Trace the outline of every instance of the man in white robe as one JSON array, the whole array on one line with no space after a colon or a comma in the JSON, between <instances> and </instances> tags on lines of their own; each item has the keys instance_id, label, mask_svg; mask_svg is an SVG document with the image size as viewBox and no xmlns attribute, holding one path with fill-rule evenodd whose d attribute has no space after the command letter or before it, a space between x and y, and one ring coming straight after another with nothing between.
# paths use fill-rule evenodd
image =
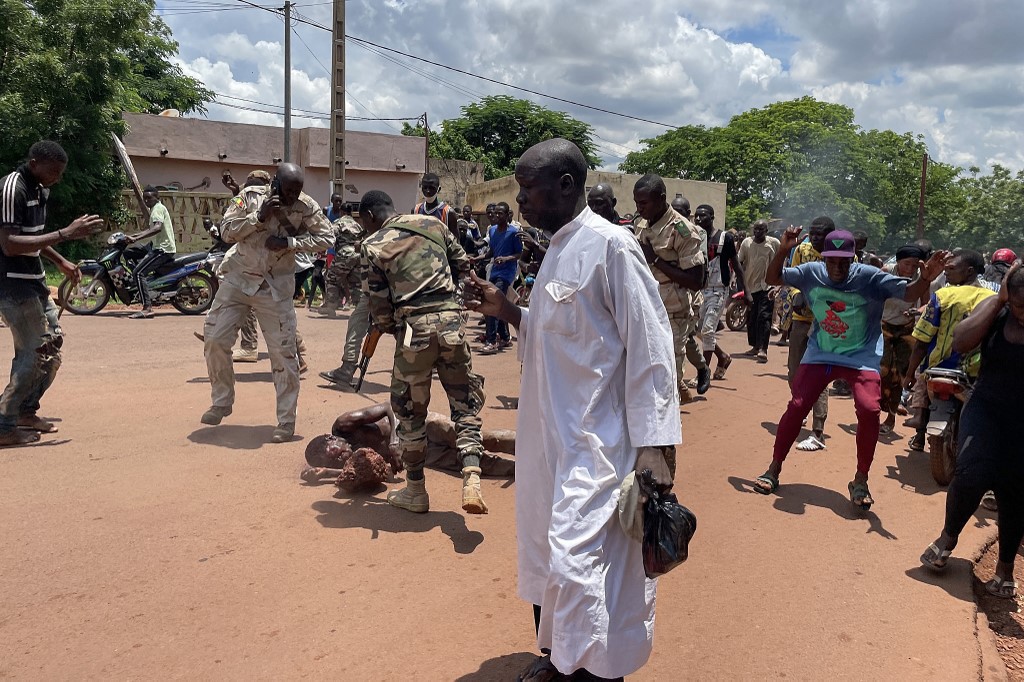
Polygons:
<instances>
[{"instance_id":1,"label":"man in white robe","mask_svg":"<svg viewBox=\"0 0 1024 682\"><path fill-rule=\"evenodd\" d=\"M532 225L554 235L537 277L528 311L512 305L496 288L476 278L467 299L482 312L500 317L518 327L523 368L517 427L516 476L519 595L536 606L539 647L548 653L520 675L520 680L584 679L615 679L634 672L646 663L652 648L656 581L645 579L640 543L626 536L616 514L620 482L633 470L651 469L661 487L670 488L681 431L671 328L653 276L635 237L589 210L584 197L587 163L577 146L556 138L531 147L516 165L521 215Z\"/></svg>"}]
</instances>

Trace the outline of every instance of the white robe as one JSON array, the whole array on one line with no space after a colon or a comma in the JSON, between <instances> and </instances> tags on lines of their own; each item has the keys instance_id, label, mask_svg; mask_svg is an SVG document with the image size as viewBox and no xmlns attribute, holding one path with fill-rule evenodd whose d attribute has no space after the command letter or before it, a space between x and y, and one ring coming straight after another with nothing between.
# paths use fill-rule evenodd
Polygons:
<instances>
[{"instance_id":1,"label":"white robe","mask_svg":"<svg viewBox=\"0 0 1024 682\"><path fill-rule=\"evenodd\" d=\"M583 667L597 676L614 678L635 672L648 660L652 646L656 581L645 579L640 544L626 535L619 524L616 510L620 482L635 466L638 447L677 444L681 439L672 332L656 283L632 233L612 224L587 209L555 234L536 279L529 309L521 312L519 353L523 368L517 425L516 464L516 506L520 597L542 607L538 644L551 650L552 663L565 675Z\"/></svg>"}]
</instances>

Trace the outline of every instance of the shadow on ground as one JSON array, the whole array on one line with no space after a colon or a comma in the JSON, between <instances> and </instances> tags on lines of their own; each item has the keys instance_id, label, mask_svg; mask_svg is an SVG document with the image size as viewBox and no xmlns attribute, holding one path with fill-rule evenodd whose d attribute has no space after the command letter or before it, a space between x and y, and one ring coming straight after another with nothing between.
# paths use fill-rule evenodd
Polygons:
<instances>
[{"instance_id":1,"label":"shadow on ground","mask_svg":"<svg viewBox=\"0 0 1024 682\"><path fill-rule=\"evenodd\" d=\"M771 497L775 498L773 505L779 511L797 515L805 514L808 507L816 507L828 510L843 519L851 521L866 520L870 524L866 533L876 533L885 539L894 540L899 539L884 527L881 519L872 511L865 512L853 506L848 496L835 491L804 483L788 484L781 482L777 491ZM760 495L754 488L754 480L731 476L727 480L737 492Z\"/></svg>"},{"instance_id":2,"label":"shadow on ground","mask_svg":"<svg viewBox=\"0 0 1024 682\"><path fill-rule=\"evenodd\" d=\"M958 557L953 557L948 560L945 571L938 572L923 566L916 566L904 572L910 578L921 583L937 587L945 591L951 596L962 601L969 602L975 602L970 581L966 580L963 573L972 571L973 563L967 559Z\"/></svg>"},{"instance_id":3,"label":"shadow on ground","mask_svg":"<svg viewBox=\"0 0 1024 682\"><path fill-rule=\"evenodd\" d=\"M538 655L526 652L512 653L487 660L482 663L477 671L457 678L455 682L489 682L493 680L514 680L519 673L532 664Z\"/></svg>"},{"instance_id":4,"label":"shadow on ground","mask_svg":"<svg viewBox=\"0 0 1024 682\"><path fill-rule=\"evenodd\" d=\"M480 532L468 530L462 514L450 511L430 512L423 514L415 514L391 506L387 502L365 494L351 494L339 491L333 500L323 500L315 502L310 506L318 513L317 520L324 528L364 528L371 531L371 539L378 539L380 532L399 533L423 533L438 527L452 542L455 552L459 554L470 554L483 542L484 537Z\"/></svg>"},{"instance_id":5,"label":"shadow on ground","mask_svg":"<svg viewBox=\"0 0 1024 682\"><path fill-rule=\"evenodd\" d=\"M188 439L194 443L234 449L255 450L272 443L270 439L276 426L266 425L249 425L224 424L217 426L203 427L189 434ZM302 441L302 436L294 436L290 442Z\"/></svg>"},{"instance_id":6,"label":"shadow on ground","mask_svg":"<svg viewBox=\"0 0 1024 682\"><path fill-rule=\"evenodd\" d=\"M902 488L922 495L929 496L945 491L944 487L939 486L931 475L929 455L923 452L910 451L895 456L893 465L887 465L885 477L900 483Z\"/></svg>"}]
</instances>

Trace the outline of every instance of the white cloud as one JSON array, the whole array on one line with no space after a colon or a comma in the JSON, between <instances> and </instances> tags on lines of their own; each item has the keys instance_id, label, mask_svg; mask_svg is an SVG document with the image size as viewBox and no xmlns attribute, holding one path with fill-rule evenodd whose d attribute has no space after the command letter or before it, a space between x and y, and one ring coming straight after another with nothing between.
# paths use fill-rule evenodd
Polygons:
<instances>
[{"instance_id":1,"label":"white cloud","mask_svg":"<svg viewBox=\"0 0 1024 682\"><path fill-rule=\"evenodd\" d=\"M992 0L968 6L948 0L847 0L828 3L808 0L693 0L683 8L676 1L650 0L642 5L624 0L591 0L585 4L543 0L351 0L346 3L348 33L499 80L607 109L666 123L720 125L746 109L807 94L854 107L861 126L924 134L934 157L960 165L998 163L1024 168L1024 133L1017 131L1024 108L1024 43L1016 35L1024 20L1024 4L1017 0ZM348 112L349 116L414 117L427 110L432 123L458 115L459 108L485 93L524 96L593 124L607 166L664 128L527 95L395 55L402 67L350 41L347 47ZM221 13L221 22L211 22L207 13L168 18L181 47L181 67L220 93L280 106L282 97L282 23L274 15L254 9ZM300 40L293 40L293 107L326 112L329 106L330 34L299 23ZM211 106L211 117L276 124L280 116ZM329 27L330 4L299 5L299 12ZM399 123L350 123L355 128L394 132ZM327 123L297 119L295 125Z\"/></svg>"}]
</instances>

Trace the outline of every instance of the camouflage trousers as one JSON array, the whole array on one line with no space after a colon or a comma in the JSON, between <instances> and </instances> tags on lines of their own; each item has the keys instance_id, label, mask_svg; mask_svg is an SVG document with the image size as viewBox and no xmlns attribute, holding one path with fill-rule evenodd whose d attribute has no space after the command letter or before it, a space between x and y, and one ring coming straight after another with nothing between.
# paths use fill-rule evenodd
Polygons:
<instances>
[{"instance_id":1,"label":"camouflage trousers","mask_svg":"<svg viewBox=\"0 0 1024 682\"><path fill-rule=\"evenodd\" d=\"M902 396L903 384L908 368L914 342L914 338L911 334L914 328L913 324L900 327L883 322L882 327L884 343L883 354L880 365L880 372L882 396L881 409L886 412L894 414L898 410Z\"/></svg>"},{"instance_id":2,"label":"camouflage trousers","mask_svg":"<svg viewBox=\"0 0 1024 682\"><path fill-rule=\"evenodd\" d=\"M423 470L427 449L426 421L431 391L431 375L435 369L448 397L452 420L456 431L456 445L460 458L483 455L480 412L485 399L482 377L473 373L469 347L460 313L455 310L408 317L406 321L412 331L408 346L403 345L405 334L404 326L399 327L391 388L391 405L398 421L398 433L404 466L410 471Z\"/></svg>"},{"instance_id":3,"label":"camouflage trousers","mask_svg":"<svg viewBox=\"0 0 1024 682\"><path fill-rule=\"evenodd\" d=\"M325 275L326 288L323 308L336 311L343 297L349 305L357 305L361 295L361 271L359 266L344 262L340 262L335 258Z\"/></svg>"}]
</instances>

